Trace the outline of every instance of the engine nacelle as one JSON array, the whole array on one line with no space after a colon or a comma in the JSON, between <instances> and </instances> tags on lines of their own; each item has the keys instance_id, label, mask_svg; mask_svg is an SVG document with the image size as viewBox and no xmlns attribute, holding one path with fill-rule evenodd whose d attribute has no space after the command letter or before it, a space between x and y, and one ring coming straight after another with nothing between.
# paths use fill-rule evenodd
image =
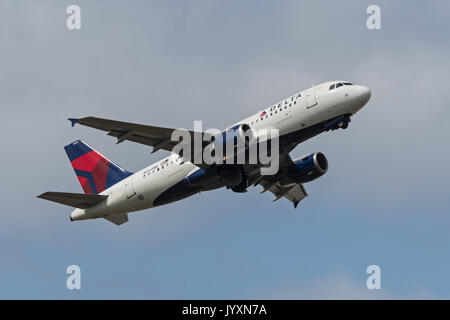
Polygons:
<instances>
[{"instance_id":1,"label":"engine nacelle","mask_svg":"<svg viewBox=\"0 0 450 320\"><path fill-rule=\"evenodd\" d=\"M327 172L328 168L328 163L327 159L324 154L320 152L317 152L303 157L294 161L294 165L289 168L289 171L291 175L297 183L304 183L309 182L318 178Z\"/></svg>"},{"instance_id":2,"label":"engine nacelle","mask_svg":"<svg viewBox=\"0 0 450 320\"><path fill-rule=\"evenodd\" d=\"M219 152L224 158L235 157L239 154L245 152L249 148L250 144L254 142L255 136L254 132L248 124L239 124L229 129L214 137L213 137L212 141L214 152Z\"/></svg>"}]
</instances>

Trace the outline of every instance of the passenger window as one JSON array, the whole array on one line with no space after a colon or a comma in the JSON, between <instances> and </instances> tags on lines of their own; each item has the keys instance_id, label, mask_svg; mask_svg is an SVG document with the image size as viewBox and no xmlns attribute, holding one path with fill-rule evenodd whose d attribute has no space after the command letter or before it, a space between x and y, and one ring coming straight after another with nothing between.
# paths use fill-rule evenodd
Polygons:
<instances>
[{"instance_id":1,"label":"passenger window","mask_svg":"<svg viewBox=\"0 0 450 320\"><path fill-rule=\"evenodd\" d=\"M336 88L338 88L344 85L342 83L338 83L337 85L336 83Z\"/></svg>"},{"instance_id":2,"label":"passenger window","mask_svg":"<svg viewBox=\"0 0 450 320\"><path fill-rule=\"evenodd\" d=\"M335 84L334 84L330 86L329 89L329 90L333 90L335 88Z\"/></svg>"}]
</instances>

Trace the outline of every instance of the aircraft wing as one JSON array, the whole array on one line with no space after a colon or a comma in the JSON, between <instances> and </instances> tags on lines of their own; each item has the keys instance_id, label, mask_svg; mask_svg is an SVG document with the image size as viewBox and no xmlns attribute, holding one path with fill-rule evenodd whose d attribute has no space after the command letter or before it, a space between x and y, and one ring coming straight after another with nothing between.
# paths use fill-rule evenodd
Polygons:
<instances>
[{"instance_id":1,"label":"aircraft wing","mask_svg":"<svg viewBox=\"0 0 450 320\"><path fill-rule=\"evenodd\" d=\"M95 205L101 202L107 198L107 195L85 194L74 193L58 192L45 192L38 196L39 198L78 208L82 209L86 209ZM102 217L116 225L120 225L128 221L128 214L126 213L117 215L109 216Z\"/></svg>"},{"instance_id":2,"label":"aircraft wing","mask_svg":"<svg viewBox=\"0 0 450 320\"><path fill-rule=\"evenodd\" d=\"M109 135L117 138L117 144L127 140L153 147L152 153L161 149L171 151L178 142L179 141L171 141L171 135L175 129L171 128L159 127L119 121L93 117L84 117L86 118L75 119L71 118L72 126L77 124L105 131ZM207 135L205 133L186 130L191 134L191 140L192 142L195 134L200 134Z\"/></svg>"},{"instance_id":3,"label":"aircraft wing","mask_svg":"<svg viewBox=\"0 0 450 320\"><path fill-rule=\"evenodd\" d=\"M263 187L262 193L269 191L275 195L273 202L283 197L292 202L295 208L296 208L299 202L308 196L303 184L296 183L290 175L287 169L290 165L294 164L289 155L286 155L280 159L278 174L274 175L261 175L258 173L251 176L250 175L249 184L253 183L255 187L258 184Z\"/></svg>"}]
</instances>

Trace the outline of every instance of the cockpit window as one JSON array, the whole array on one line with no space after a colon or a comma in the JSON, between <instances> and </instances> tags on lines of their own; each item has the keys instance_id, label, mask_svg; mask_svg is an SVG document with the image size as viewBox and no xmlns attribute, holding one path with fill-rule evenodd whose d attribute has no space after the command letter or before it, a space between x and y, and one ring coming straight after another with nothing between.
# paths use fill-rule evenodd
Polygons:
<instances>
[{"instance_id":1,"label":"cockpit window","mask_svg":"<svg viewBox=\"0 0 450 320\"><path fill-rule=\"evenodd\" d=\"M353 85L352 83L348 82L342 82L344 83L339 83L331 85L329 88L329 90L333 90L333 89L341 87L345 85Z\"/></svg>"}]
</instances>

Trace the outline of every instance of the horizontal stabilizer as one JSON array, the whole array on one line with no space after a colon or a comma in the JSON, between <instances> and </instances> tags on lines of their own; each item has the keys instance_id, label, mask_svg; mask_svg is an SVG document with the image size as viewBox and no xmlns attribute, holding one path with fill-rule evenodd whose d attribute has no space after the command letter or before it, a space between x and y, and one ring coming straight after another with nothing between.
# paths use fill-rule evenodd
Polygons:
<instances>
[{"instance_id":1,"label":"horizontal stabilizer","mask_svg":"<svg viewBox=\"0 0 450 320\"><path fill-rule=\"evenodd\" d=\"M46 192L36 197L43 199L74 207L82 209L86 209L95 205L105 200L109 196L105 195L83 194L76 193L56 192Z\"/></svg>"}]
</instances>

